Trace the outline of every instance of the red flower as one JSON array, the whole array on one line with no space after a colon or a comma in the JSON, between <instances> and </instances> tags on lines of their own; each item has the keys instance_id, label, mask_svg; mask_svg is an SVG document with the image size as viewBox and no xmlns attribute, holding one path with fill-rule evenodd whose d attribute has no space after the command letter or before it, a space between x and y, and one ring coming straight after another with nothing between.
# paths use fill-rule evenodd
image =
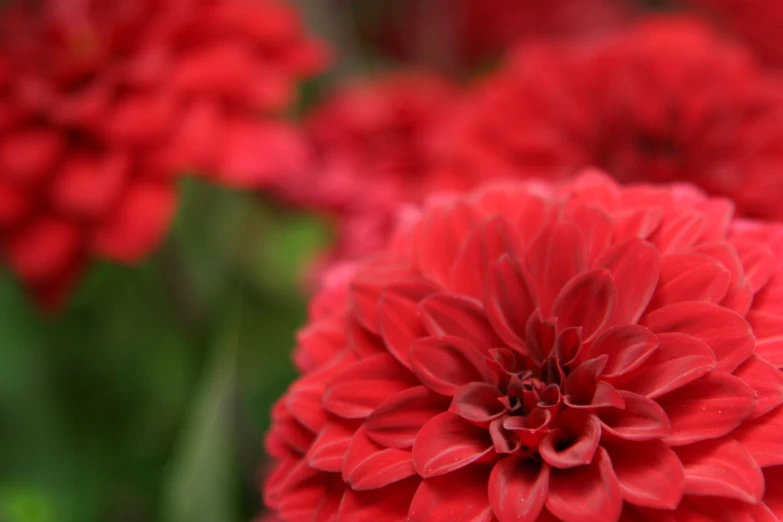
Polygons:
<instances>
[{"instance_id":1,"label":"red flower","mask_svg":"<svg viewBox=\"0 0 783 522\"><path fill-rule=\"evenodd\" d=\"M783 67L783 37L779 29L783 26L783 3L773 0L684 0L684 2L704 9L708 15L717 20L721 25L730 30L742 40L747 43L764 62L775 67Z\"/></svg>"},{"instance_id":2,"label":"red flower","mask_svg":"<svg viewBox=\"0 0 783 522\"><path fill-rule=\"evenodd\" d=\"M600 166L623 182L644 181L656 182L689 181L715 195L731 197L742 215L783 218L778 196L783 177L783 89L773 78L760 71L744 50L719 40L709 29L692 20L656 19L591 46L546 45L521 49L500 72L479 86L465 111L446 127L439 185L469 185L483 183L488 176L564 178L588 165Z\"/></svg>"},{"instance_id":3,"label":"red flower","mask_svg":"<svg viewBox=\"0 0 783 522\"><path fill-rule=\"evenodd\" d=\"M448 67L469 67L496 56L516 42L541 38L555 38L584 37L598 34L619 25L629 17L631 3L624 0L549 0L545 2L526 0L407 0L384 3L355 0L350 3L360 21L358 27L363 37L393 56Z\"/></svg>"},{"instance_id":4,"label":"red flower","mask_svg":"<svg viewBox=\"0 0 783 522\"><path fill-rule=\"evenodd\" d=\"M266 502L284 520L416 521L591 521L780 520L783 471L783 343L783 227L733 219L730 202L707 198L690 186L636 186L621 188L603 175L588 174L562 186L520 183L492 188L430 208L377 259L360 266L341 295L330 288L331 314L322 310L300 335L296 358L304 373L275 406L266 448L280 463L266 484Z\"/></svg>"},{"instance_id":5,"label":"red flower","mask_svg":"<svg viewBox=\"0 0 783 522\"><path fill-rule=\"evenodd\" d=\"M186 169L200 169L215 180L233 185L256 186L304 161L302 145L296 133L283 123L259 118L257 114L274 114L290 106L296 81L323 67L324 50L303 36L295 12L285 5L268 1L223 0L135 1L94 0L68 1L51 0L39 2L8 1L0 11L0 246L7 261L43 306L56 307L65 297L89 258L99 256L126 262L136 262L156 246L167 229L177 201L175 179Z\"/></svg>"},{"instance_id":6,"label":"red flower","mask_svg":"<svg viewBox=\"0 0 783 522\"><path fill-rule=\"evenodd\" d=\"M419 71L415 71L348 85L331 96L308 118L306 124L312 147L312 168L303 170L300 175L283 178L277 195L296 206L324 213L336 219L338 226L337 243L327 257L326 265L336 261L360 258L382 247L395 227L394 213L401 203L421 201L425 194L426 173L431 170L430 152L433 130L455 105L458 96L456 88L439 76Z\"/></svg>"}]
</instances>

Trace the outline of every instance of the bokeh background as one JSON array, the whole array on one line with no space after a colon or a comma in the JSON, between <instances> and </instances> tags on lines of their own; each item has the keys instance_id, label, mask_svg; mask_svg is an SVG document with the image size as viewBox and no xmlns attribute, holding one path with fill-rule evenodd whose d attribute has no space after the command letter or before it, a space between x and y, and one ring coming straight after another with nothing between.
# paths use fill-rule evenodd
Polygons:
<instances>
[{"instance_id":1,"label":"bokeh background","mask_svg":"<svg viewBox=\"0 0 783 522\"><path fill-rule=\"evenodd\" d=\"M96 262L60 314L41 314L9 271L0 271L0 522L239 522L254 519L262 505L260 486L264 468L263 435L269 424L269 408L295 376L289 357L297 327L306 319L306 278L314 257L332 242L336 231L320 217L290 208L259 192L232 190L188 176L179 183L182 196L174 224L162 245L139 266L123 266L103 261ZM438 21L467 16L457 6L471 2L422 1L418 11L404 11L408 3L394 0L296 0L311 31L327 40L339 58L329 71L299 86L299 100L289 114L295 119L308 112L335 86L349 78L378 72L400 63L435 66L463 83L487 70L520 28L511 24L510 33L464 24L438 26ZM483 0L500 20L514 16L516 0ZM626 9L669 9L668 3L653 1L622 4ZM456 43L454 28L474 32L465 41L480 42L479 50ZM559 30L534 24L523 31L525 35L554 34ZM594 28L604 28L606 21L598 16ZM580 10L569 15L579 20Z\"/></svg>"}]
</instances>

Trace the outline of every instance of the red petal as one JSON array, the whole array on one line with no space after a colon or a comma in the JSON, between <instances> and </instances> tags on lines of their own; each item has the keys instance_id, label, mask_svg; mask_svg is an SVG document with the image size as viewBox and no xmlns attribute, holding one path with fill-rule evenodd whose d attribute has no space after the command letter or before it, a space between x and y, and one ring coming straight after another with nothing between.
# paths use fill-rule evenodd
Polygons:
<instances>
[{"instance_id":1,"label":"red petal","mask_svg":"<svg viewBox=\"0 0 783 522\"><path fill-rule=\"evenodd\" d=\"M511 456L503 459L494 466L489 480L489 498L495 515L500 521L537 522L549 494L549 486L550 470L548 466L534 463L527 460Z\"/></svg>"},{"instance_id":2,"label":"red petal","mask_svg":"<svg viewBox=\"0 0 783 522\"><path fill-rule=\"evenodd\" d=\"M587 253L584 239L576 226L570 223L560 222L545 231L533 244L528 252L526 265L529 269L532 279L537 283L540 308L543 317L549 317L552 303L556 297L567 283L587 268Z\"/></svg>"},{"instance_id":3,"label":"red petal","mask_svg":"<svg viewBox=\"0 0 783 522\"><path fill-rule=\"evenodd\" d=\"M612 275L617 292L617 300L613 322L620 325L636 323L646 308L656 288L661 270L661 262L657 251L653 245L641 239L635 238L614 245L602 255L595 263L594 268L606 268Z\"/></svg>"},{"instance_id":4,"label":"red petal","mask_svg":"<svg viewBox=\"0 0 783 522\"><path fill-rule=\"evenodd\" d=\"M122 97L114 103L114 111L107 124L107 131L113 140L120 142L122 146L146 146L162 141L173 126L176 107L172 97L165 94L165 89L151 94L143 94L127 95Z\"/></svg>"},{"instance_id":5,"label":"red petal","mask_svg":"<svg viewBox=\"0 0 783 522\"><path fill-rule=\"evenodd\" d=\"M659 206L649 207L650 208L635 209L625 212L621 212L614 216L615 236L616 241L632 238L637 238L646 239L659 227L662 220L663 214L662 210Z\"/></svg>"},{"instance_id":6,"label":"red petal","mask_svg":"<svg viewBox=\"0 0 783 522\"><path fill-rule=\"evenodd\" d=\"M717 441L708 441L680 447L675 450L683 466L685 477L685 494L693 495L731 498L750 503L756 503L760 501L764 492L764 479L760 467L741 444L730 438L725 438Z\"/></svg>"},{"instance_id":7,"label":"red petal","mask_svg":"<svg viewBox=\"0 0 783 522\"><path fill-rule=\"evenodd\" d=\"M424 386L415 386L390 397L375 409L366 420L364 427L368 436L377 443L383 446L403 449L412 447L419 431L425 423L439 413L443 412L448 405L448 400L427 390Z\"/></svg>"},{"instance_id":8,"label":"red petal","mask_svg":"<svg viewBox=\"0 0 783 522\"><path fill-rule=\"evenodd\" d=\"M331 422L324 427L313 442L306 455L306 460L311 467L328 472L342 472L346 453L356 431L347 425L339 422Z\"/></svg>"},{"instance_id":9,"label":"red petal","mask_svg":"<svg viewBox=\"0 0 783 522\"><path fill-rule=\"evenodd\" d=\"M16 225L24 219L32 209L33 205L31 195L27 191L4 180L0 180L0 230Z\"/></svg>"},{"instance_id":10,"label":"red petal","mask_svg":"<svg viewBox=\"0 0 783 522\"><path fill-rule=\"evenodd\" d=\"M88 219L96 219L109 211L112 205L116 203L125 184L128 173L128 163L127 158L117 155L105 158L72 155L63 166L58 177L54 181L51 198L54 204L64 212Z\"/></svg>"},{"instance_id":11,"label":"red petal","mask_svg":"<svg viewBox=\"0 0 783 522\"><path fill-rule=\"evenodd\" d=\"M286 396L286 404L288 408L299 422L311 431L315 433L321 430L328 421L328 417L322 405L322 400L325 389L325 381L323 375L316 373L312 373L297 381L291 386Z\"/></svg>"},{"instance_id":12,"label":"red petal","mask_svg":"<svg viewBox=\"0 0 783 522\"><path fill-rule=\"evenodd\" d=\"M656 333L667 332L678 332L690 334L709 345L715 353L718 370L730 372L751 355L754 349L755 341L752 330L746 320L736 313L711 303L699 302L686 302L668 306L654 311L644 317L643 324Z\"/></svg>"},{"instance_id":13,"label":"red petal","mask_svg":"<svg viewBox=\"0 0 783 522\"><path fill-rule=\"evenodd\" d=\"M438 294L426 298L420 303L420 307L425 325L432 336L453 336L466 340L474 346L483 350L502 345L501 341L497 336L487 320L482 306L479 302L472 299L445 294Z\"/></svg>"},{"instance_id":14,"label":"red petal","mask_svg":"<svg viewBox=\"0 0 783 522\"><path fill-rule=\"evenodd\" d=\"M656 309L684 301L703 301L717 304L726 296L731 280L731 274L724 266L714 259L706 255L700 254L676 254L662 257L661 264L661 279L651 302L651 309Z\"/></svg>"},{"instance_id":15,"label":"red petal","mask_svg":"<svg viewBox=\"0 0 783 522\"><path fill-rule=\"evenodd\" d=\"M284 478L277 495L279 500L276 507L283 520L300 521L310 519L317 510L327 490L328 484L328 475L313 469L303 460Z\"/></svg>"},{"instance_id":16,"label":"red petal","mask_svg":"<svg viewBox=\"0 0 783 522\"><path fill-rule=\"evenodd\" d=\"M705 227L704 217L701 213L685 208L680 211L672 209L666 219L661 222L661 224L652 235L650 239L657 247L659 251L666 253L677 253L686 250L697 242L700 238Z\"/></svg>"},{"instance_id":17,"label":"red petal","mask_svg":"<svg viewBox=\"0 0 783 522\"><path fill-rule=\"evenodd\" d=\"M370 264L358 271L351 285L350 294L351 308L359 323L369 331L380 335L379 325L378 307L383 291L391 284L411 276L410 271L407 267L380 263L374 265Z\"/></svg>"},{"instance_id":18,"label":"red petal","mask_svg":"<svg viewBox=\"0 0 783 522\"><path fill-rule=\"evenodd\" d=\"M611 381L613 377L623 375L640 367L658 348L659 342L656 336L648 329L639 325L622 325L608 329L595 339L588 349L586 357L590 359L599 357L605 354L608 358L606 366L602 372L601 378Z\"/></svg>"},{"instance_id":19,"label":"red petal","mask_svg":"<svg viewBox=\"0 0 783 522\"><path fill-rule=\"evenodd\" d=\"M659 404L665 409L671 423L671 435L665 440L669 445L678 446L705 440L718 438L729 433L739 426L754 411L757 400L755 392L738 378L719 372L713 372L658 399Z\"/></svg>"},{"instance_id":20,"label":"red petal","mask_svg":"<svg viewBox=\"0 0 783 522\"><path fill-rule=\"evenodd\" d=\"M745 277L750 281L751 287L751 291L755 294L767 283L775 272L776 258L775 254L764 244L757 241L736 239L731 242L736 249L742 264Z\"/></svg>"},{"instance_id":21,"label":"red petal","mask_svg":"<svg viewBox=\"0 0 783 522\"><path fill-rule=\"evenodd\" d=\"M413 370L421 382L432 391L447 396L453 396L460 387L475 382L486 382L491 380L491 375L483 355L477 348L457 337L429 337L415 342L411 347L409 357Z\"/></svg>"},{"instance_id":22,"label":"red petal","mask_svg":"<svg viewBox=\"0 0 783 522\"><path fill-rule=\"evenodd\" d=\"M769 508L779 518L783 517L783 495L779 495L783 489L783 465L763 469L765 479L766 490L764 498L764 502Z\"/></svg>"},{"instance_id":23,"label":"red petal","mask_svg":"<svg viewBox=\"0 0 783 522\"><path fill-rule=\"evenodd\" d=\"M678 506L684 494L685 480L682 466L675 452L660 440L648 441L641 443L613 440L602 442L602 446L607 449L625 501L635 505L661 509L673 509Z\"/></svg>"},{"instance_id":24,"label":"red petal","mask_svg":"<svg viewBox=\"0 0 783 522\"><path fill-rule=\"evenodd\" d=\"M601 420L605 431L621 439L632 441L642 441L663 438L670 434L671 426L665 411L653 400L641 395L621 390L620 394L625 402L625 409L612 408L599 411L598 415Z\"/></svg>"},{"instance_id":25,"label":"red petal","mask_svg":"<svg viewBox=\"0 0 783 522\"><path fill-rule=\"evenodd\" d=\"M612 316L617 298L617 292L610 271L603 269L586 272L575 277L566 284L556 298L552 310L552 316L557 318L558 330L570 327L582 327L582 341L587 341L607 323Z\"/></svg>"},{"instance_id":26,"label":"red petal","mask_svg":"<svg viewBox=\"0 0 783 522\"><path fill-rule=\"evenodd\" d=\"M454 262L465 239L473 228L475 224L474 212L465 204L456 204L446 207L439 208L427 214L423 222L419 224L420 235L418 239L416 260L422 273L427 279L443 285L448 283Z\"/></svg>"},{"instance_id":27,"label":"red petal","mask_svg":"<svg viewBox=\"0 0 783 522\"><path fill-rule=\"evenodd\" d=\"M342 473L343 480L354 490L377 489L402 480L415 474L410 451L393 448L385 448L375 443L367 436L362 426L354 436L346 453Z\"/></svg>"},{"instance_id":28,"label":"red petal","mask_svg":"<svg viewBox=\"0 0 783 522\"><path fill-rule=\"evenodd\" d=\"M430 478L422 482L412 500L407 520L409 522L491 522L493 518L488 498L487 485L489 478L489 468L482 466L473 466L443 476Z\"/></svg>"},{"instance_id":29,"label":"red petal","mask_svg":"<svg viewBox=\"0 0 783 522\"><path fill-rule=\"evenodd\" d=\"M732 375L742 380L758 394L758 402L755 409L750 418L756 418L779 406L783 401L783 373L766 361L754 355L744 362Z\"/></svg>"},{"instance_id":30,"label":"red petal","mask_svg":"<svg viewBox=\"0 0 783 522\"><path fill-rule=\"evenodd\" d=\"M494 329L506 344L514 346L522 346L528 319L538 307L534 284L529 275L518 263L506 256L494 263L489 272L486 288L485 307L487 317Z\"/></svg>"},{"instance_id":31,"label":"red petal","mask_svg":"<svg viewBox=\"0 0 783 522\"><path fill-rule=\"evenodd\" d=\"M604 448L599 447L591 464L566 470L553 470L550 479L550 489L545 508L564 522L602 522L619 520L623 504L623 499L618 480L612 469L611 462Z\"/></svg>"},{"instance_id":32,"label":"red petal","mask_svg":"<svg viewBox=\"0 0 783 522\"><path fill-rule=\"evenodd\" d=\"M650 356L639 369L614 380L614 384L619 387L651 398L655 398L676 389L705 375L714 369L716 364L713 350L703 342L687 334L674 333L658 334L659 347Z\"/></svg>"},{"instance_id":33,"label":"red petal","mask_svg":"<svg viewBox=\"0 0 783 522\"><path fill-rule=\"evenodd\" d=\"M783 368L783 315L763 312L759 311L752 311L748 313L747 318L752 327L757 340L754 353L767 361L777 368Z\"/></svg>"},{"instance_id":34,"label":"red petal","mask_svg":"<svg viewBox=\"0 0 783 522\"><path fill-rule=\"evenodd\" d=\"M26 185L35 185L45 178L50 172L62 154L66 144L60 134L53 129L33 128L18 132L5 134L0 142L0 169L3 173L4 180Z\"/></svg>"},{"instance_id":35,"label":"red petal","mask_svg":"<svg viewBox=\"0 0 783 522\"><path fill-rule=\"evenodd\" d=\"M398 522L406 520L411 502L420 482L419 477L413 477L393 484L384 488L365 491L355 491L349 488L343 496L335 522ZM307 520L315 520L311 518Z\"/></svg>"},{"instance_id":36,"label":"red petal","mask_svg":"<svg viewBox=\"0 0 783 522\"><path fill-rule=\"evenodd\" d=\"M149 182L136 182L125 190L123 201L119 203L112 218L95 229L92 236L93 249L103 255L125 263L137 262L158 245L166 233L175 210L177 197L174 187L168 184L161 184Z\"/></svg>"},{"instance_id":37,"label":"red petal","mask_svg":"<svg viewBox=\"0 0 783 522\"><path fill-rule=\"evenodd\" d=\"M605 366L607 356L602 356L595 359L590 359L582 364L568 376L563 387L565 395L564 403L573 408L624 407L623 399L612 385L602 381L596 381Z\"/></svg>"},{"instance_id":38,"label":"red petal","mask_svg":"<svg viewBox=\"0 0 783 522\"><path fill-rule=\"evenodd\" d=\"M781 433L783 433L783 408L780 407L766 415L744 424L730 435L743 445L750 453L759 465L763 467L783 465L783 455L781 439Z\"/></svg>"},{"instance_id":39,"label":"red petal","mask_svg":"<svg viewBox=\"0 0 783 522\"><path fill-rule=\"evenodd\" d=\"M486 429L481 428L469 423L453 413L446 412L438 415L426 423L417 436L413 449L413 460L416 470L420 476L427 478L445 474L461 468L481 458L492 450L492 442Z\"/></svg>"},{"instance_id":40,"label":"red petal","mask_svg":"<svg viewBox=\"0 0 783 522\"><path fill-rule=\"evenodd\" d=\"M459 389L455 395L450 407L449 411L456 414L465 419L474 422L482 424L487 423L499 417L505 413L505 408L499 400L501 394L495 385L484 383L471 383Z\"/></svg>"},{"instance_id":41,"label":"red petal","mask_svg":"<svg viewBox=\"0 0 783 522\"><path fill-rule=\"evenodd\" d=\"M766 506L762 503L754 505L737 500L717 497L705 497L691 496L687 498L687 503L697 509L703 514L708 516L710 521L717 522L780 522L773 512Z\"/></svg>"},{"instance_id":42,"label":"red petal","mask_svg":"<svg viewBox=\"0 0 783 522\"><path fill-rule=\"evenodd\" d=\"M369 379L357 379L336 384L329 387L323 397L323 407L335 415L348 419L357 419L367 417L390 396L397 394L411 387L409 383L393 380Z\"/></svg>"},{"instance_id":43,"label":"red petal","mask_svg":"<svg viewBox=\"0 0 783 522\"><path fill-rule=\"evenodd\" d=\"M504 254L515 256L514 237L512 226L504 217L496 215L478 226L464 242L452 270L450 288L459 293L478 299L483 298L485 281L491 265Z\"/></svg>"},{"instance_id":44,"label":"red petal","mask_svg":"<svg viewBox=\"0 0 783 522\"><path fill-rule=\"evenodd\" d=\"M594 415L576 410L566 410L557 417L555 422L556 428L543 437L538 449L543 460L554 468L563 469L572 468L588 464L592 461L601 437L601 425L599 421Z\"/></svg>"},{"instance_id":45,"label":"red petal","mask_svg":"<svg viewBox=\"0 0 783 522\"><path fill-rule=\"evenodd\" d=\"M411 347L415 340L426 336L426 332L422 323L419 310L416 302L399 293L387 290L382 295L379 305L379 316L380 332L388 350L405 368L412 368L409 359L409 354Z\"/></svg>"},{"instance_id":46,"label":"red petal","mask_svg":"<svg viewBox=\"0 0 783 522\"><path fill-rule=\"evenodd\" d=\"M3 247L8 262L21 279L28 283L35 283L57 279L80 255L80 250L82 246L82 240L79 228L75 224L47 217L40 217L21 228L16 230Z\"/></svg>"}]
</instances>

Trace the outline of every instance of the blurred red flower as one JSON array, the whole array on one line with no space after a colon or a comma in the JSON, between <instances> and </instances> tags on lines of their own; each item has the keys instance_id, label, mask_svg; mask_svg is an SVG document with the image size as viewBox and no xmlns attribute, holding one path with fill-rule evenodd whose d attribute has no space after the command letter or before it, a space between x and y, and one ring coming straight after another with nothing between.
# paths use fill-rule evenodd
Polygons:
<instances>
[{"instance_id":1,"label":"blurred red flower","mask_svg":"<svg viewBox=\"0 0 783 522\"><path fill-rule=\"evenodd\" d=\"M783 226L734 219L729 201L709 198L688 185L620 187L604 175L587 174L563 185L517 183L489 188L457 200L432 206L380 256L361 265L339 292L328 288L331 314L322 309L300 335L296 358L304 373L276 405L266 449L280 463L265 485L266 502L284 521L311 520L466 522L558 521L775 520L782 516L783 442L779 437L783 424Z\"/></svg>"},{"instance_id":2,"label":"blurred red flower","mask_svg":"<svg viewBox=\"0 0 783 522\"><path fill-rule=\"evenodd\" d=\"M783 219L783 208L779 203L783 172L783 90L778 80L760 70L744 49L725 42L695 19L653 19L591 45L545 45L521 47L500 71L483 82L458 116L444 126L439 172L427 177L438 186L458 188L480 184L490 177L525 177L566 178L586 166L599 166L623 182L644 181L655 182L690 181L709 193L734 199L741 215Z\"/></svg>"},{"instance_id":3,"label":"blurred red flower","mask_svg":"<svg viewBox=\"0 0 783 522\"><path fill-rule=\"evenodd\" d=\"M775 0L684 0L684 2L704 9L706 14L714 19L725 28L731 31L738 37L750 46L762 61L772 66L779 67L783 66L783 35L780 30L783 25L783 2Z\"/></svg>"},{"instance_id":4,"label":"blurred red flower","mask_svg":"<svg viewBox=\"0 0 783 522\"><path fill-rule=\"evenodd\" d=\"M560 39L572 37L582 38L599 34L619 25L629 18L631 2L623 0L549 0L545 2L530 0L407 0L392 2L365 2L354 0L350 4L358 19L357 27L364 39L374 43L387 53L400 58L411 59L431 65L462 68L473 66L499 55L515 42L544 38ZM335 0L335 3L345 3L345 0Z\"/></svg>"},{"instance_id":5,"label":"blurred red flower","mask_svg":"<svg viewBox=\"0 0 783 522\"><path fill-rule=\"evenodd\" d=\"M185 169L198 170L214 180L234 186L251 187L267 185L277 176L302 166L305 148L293 127L270 118L291 106L297 82L323 68L327 57L321 44L305 36L295 10L272 0L187 0L177 1L52 0L37 2L10 1L0 9L0 242L5 258L42 306L58 307L90 257L95 255L132 263L146 255L160 240L169 225L177 200L175 180Z\"/></svg>"},{"instance_id":6,"label":"blurred red flower","mask_svg":"<svg viewBox=\"0 0 783 522\"><path fill-rule=\"evenodd\" d=\"M327 215L336 221L338 230L336 242L331 251L325 254L321 264L327 267L333 262L360 258L382 247L395 227L395 214L400 205L409 202L420 202L425 195L426 173L432 170L430 143L434 130L457 104L458 89L441 76L417 70L346 84L329 97L307 118L306 125L312 148L312 168L302 170L300 175L281 178L278 196L291 204Z\"/></svg>"}]
</instances>

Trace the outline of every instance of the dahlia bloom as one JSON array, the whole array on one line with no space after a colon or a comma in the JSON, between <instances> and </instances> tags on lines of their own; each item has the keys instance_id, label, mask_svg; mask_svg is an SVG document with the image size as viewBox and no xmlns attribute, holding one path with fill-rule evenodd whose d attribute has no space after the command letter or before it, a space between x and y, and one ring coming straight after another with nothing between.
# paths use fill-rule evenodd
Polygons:
<instances>
[{"instance_id":1,"label":"dahlia bloom","mask_svg":"<svg viewBox=\"0 0 783 522\"><path fill-rule=\"evenodd\" d=\"M567 178L589 164L603 168L623 182L692 182L709 193L734 199L742 216L783 218L779 197L783 176L783 89L778 80L761 70L744 49L725 42L699 21L688 19L653 19L591 45L545 45L519 48L502 70L479 85L461 113L444 126L439 171L427 179L436 179L435 186L461 188L482 183L489 176Z\"/></svg>"},{"instance_id":2,"label":"dahlia bloom","mask_svg":"<svg viewBox=\"0 0 783 522\"><path fill-rule=\"evenodd\" d=\"M291 204L327 215L337 222L338 236L332 251L325 256L324 264L360 258L382 247L395 227L394 214L401 203L419 202L425 197L426 173L432 169L430 140L434 130L454 107L459 96L457 88L439 75L423 71L410 71L346 85L327 98L308 118L305 123L311 146L311 168L302 170L299 175L283 178L277 192L279 197Z\"/></svg>"},{"instance_id":3,"label":"dahlia bloom","mask_svg":"<svg viewBox=\"0 0 783 522\"><path fill-rule=\"evenodd\" d=\"M303 374L275 406L266 449L280 463L266 483L265 501L283 520L503 522L536 521L775 521L783 519L783 373L783 227L733 218L729 201L710 198L688 185L621 187L602 174L588 173L562 185L522 182L492 187L431 206L382 253L358 267L340 290L336 285L317 298L313 321L300 333L295 359Z\"/></svg>"},{"instance_id":4,"label":"dahlia bloom","mask_svg":"<svg viewBox=\"0 0 783 522\"><path fill-rule=\"evenodd\" d=\"M176 179L184 169L201 170L212 179L238 187L269 184L269 178L295 167L291 162L303 161L303 146L296 133L284 123L258 116L278 114L291 104L296 82L324 66L324 52L320 45L304 36L295 11L277 2L240 0L132 1L97 0L24 2L15 0L0 6L0 247L4 258L42 306L56 307L64 298L91 256L100 256L123 262L136 262L157 245L167 229L177 203Z\"/></svg>"},{"instance_id":5,"label":"dahlia bloom","mask_svg":"<svg viewBox=\"0 0 783 522\"><path fill-rule=\"evenodd\" d=\"M583 38L596 35L618 26L629 18L631 2L623 0L551 0L544 2L532 0L408 0L384 3L355 0L350 5L357 13L361 35L392 56L450 67L469 67L499 55L515 42L544 38L548 39Z\"/></svg>"},{"instance_id":6,"label":"dahlia bloom","mask_svg":"<svg viewBox=\"0 0 783 522\"><path fill-rule=\"evenodd\" d=\"M732 32L740 39L750 46L763 62L775 67L783 67L783 37L779 29L783 26L783 3L773 0L684 0L684 2L701 8L721 25Z\"/></svg>"}]
</instances>

